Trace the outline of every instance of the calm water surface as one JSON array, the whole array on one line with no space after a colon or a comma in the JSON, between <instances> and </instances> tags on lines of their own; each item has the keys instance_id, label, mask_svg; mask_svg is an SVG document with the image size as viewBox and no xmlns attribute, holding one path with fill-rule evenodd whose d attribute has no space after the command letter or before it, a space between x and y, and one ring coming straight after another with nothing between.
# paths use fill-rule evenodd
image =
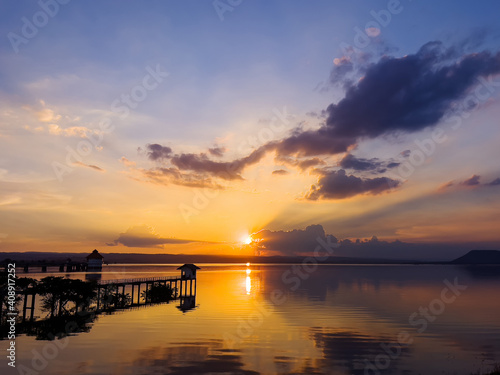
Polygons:
<instances>
[{"instance_id":1,"label":"calm water surface","mask_svg":"<svg viewBox=\"0 0 500 375\"><path fill-rule=\"evenodd\" d=\"M66 338L54 357L35 374L292 374L471 374L500 361L500 267L410 266L320 266L312 272L301 272L302 278L295 277L293 265L200 265L195 309L185 312L178 309L179 301L164 304L119 311L110 315L100 315L89 331ZM177 275L175 267L164 265L114 265L105 267L102 279L115 279ZM17 364L33 369L33 353L53 353L46 347L54 343L20 335L17 340ZM16 373L2 360L0 366L1 374ZM461 290L449 290L446 281L468 287ZM48 274L29 274L36 277L44 277ZM74 272L70 277L85 277ZM398 338L408 344L397 344Z\"/></svg>"}]
</instances>

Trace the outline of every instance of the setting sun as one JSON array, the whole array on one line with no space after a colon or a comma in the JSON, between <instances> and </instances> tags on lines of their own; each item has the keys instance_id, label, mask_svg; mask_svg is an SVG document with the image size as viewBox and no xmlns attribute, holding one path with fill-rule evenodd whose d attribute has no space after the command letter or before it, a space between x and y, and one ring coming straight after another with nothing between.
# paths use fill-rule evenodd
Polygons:
<instances>
[{"instance_id":1,"label":"setting sun","mask_svg":"<svg viewBox=\"0 0 500 375\"><path fill-rule=\"evenodd\" d=\"M247 245L252 243L253 239L252 239L251 235L244 235L243 237L242 235L241 241L243 244L247 244Z\"/></svg>"}]
</instances>

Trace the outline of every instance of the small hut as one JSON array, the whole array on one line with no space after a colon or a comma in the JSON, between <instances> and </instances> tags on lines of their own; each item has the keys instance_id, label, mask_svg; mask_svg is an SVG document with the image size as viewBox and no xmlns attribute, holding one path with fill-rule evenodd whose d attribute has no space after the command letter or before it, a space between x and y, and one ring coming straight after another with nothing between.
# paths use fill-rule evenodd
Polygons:
<instances>
[{"instance_id":1,"label":"small hut","mask_svg":"<svg viewBox=\"0 0 500 375\"><path fill-rule=\"evenodd\" d=\"M195 279L196 277L196 270L200 269L200 268L193 264L184 264L177 269L180 270L181 270L181 278L186 279Z\"/></svg>"},{"instance_id":2,"label":"small hut","mask_svg":"<svg viewBox=\"0 0 500 375\"><path fill-rule=\"evenodd\" d=\"M103 257L96 249L93 252L86 257L87 261L87 271L102 271Z\"/></svg>"}]
</instances>

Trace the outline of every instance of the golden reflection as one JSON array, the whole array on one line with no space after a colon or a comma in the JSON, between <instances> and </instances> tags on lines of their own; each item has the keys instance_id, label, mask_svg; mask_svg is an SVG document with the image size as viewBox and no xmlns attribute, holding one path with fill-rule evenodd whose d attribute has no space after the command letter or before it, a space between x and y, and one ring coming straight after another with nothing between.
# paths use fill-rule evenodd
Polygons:
<instances>
[{"instance_id":1,"label":"golden reflection","mask_svg":"<svg viewBox=\"0 0 500 375\"><path fill-rule=\"evenodd\" d=\"M246 279L246 294L249 295L250 295L251 291L251 287L252 287L251 283L251 279L250 276L247 276Z\"/></svg>"}]
</instances>

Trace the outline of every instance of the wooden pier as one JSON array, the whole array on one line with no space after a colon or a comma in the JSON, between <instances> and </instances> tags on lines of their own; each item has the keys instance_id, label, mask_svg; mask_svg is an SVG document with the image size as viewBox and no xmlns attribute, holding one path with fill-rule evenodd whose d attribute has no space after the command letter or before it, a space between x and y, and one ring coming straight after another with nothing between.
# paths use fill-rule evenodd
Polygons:
<instances>
[{"instance_id":1,"label":"wooden pier","mask_svg":"<svg viewBox=\"0 0 500 375\"><path fill-rule=\"evenodd\" d=\"M150 301L144 300L141 304L141 290L149 290L153 284L158 284L170 287L174 292L174 299L179 298L196 295L196 277L191 278L180 276L172 276L170 277L160 277L146 278L99 281L97 287L98 297L97 295L98 304L101 296L101 291L110 287L110 286L115 287L119 290L121 289L121 293L124 297L128 286L131 291L131 305L147 304ZM144 285L144 289L140 288Z\"/></svg>"},{"instance_id":2,"label":"wooden pier","mask_svg":"<svg viewBox=\"0 0 500 375\"><path fill-rule=\"evenodd\" d=\"M17 268L22 268L24 273L35 272L37 271L45 273L47 272L83 272L87 271L88 266L86 262L67 261L65 262L16 262ZM52 270L48 271L48 267L54 268ZM6 265L3 266L6 268Z\"/></svg>"},{"instance_id":3,"label":"wooden pier","mask_svg":"<svg viewBox=\"0 0 500 375\"><path fill-rule=\"evenodd\" d=\"M195 308L196 286L197 288L196 270L200 268L192 264L186 264L178 268L181 272L181 276L171 276L113 280L106 280L98 281L95 285L97 295L94 301L94 309L98 312L112 308L119 309L150 304L156 302L150 300L153 286L160 286L169 287L170 291L165 290L169 293L172 291L171 299L180 299L181 305L178 307L184 312ZM22 296L22 322L35 320L36 298L38 293L37 288L31 286L15 293ZM113 297L111 304L105 297ZM0 305L0 315L3 313ZM74 307L78 312L78 306ZM146 293L141 295L141 291ZM130 295L127 291L131 291Z\"/></svg>"}]
</instances>

